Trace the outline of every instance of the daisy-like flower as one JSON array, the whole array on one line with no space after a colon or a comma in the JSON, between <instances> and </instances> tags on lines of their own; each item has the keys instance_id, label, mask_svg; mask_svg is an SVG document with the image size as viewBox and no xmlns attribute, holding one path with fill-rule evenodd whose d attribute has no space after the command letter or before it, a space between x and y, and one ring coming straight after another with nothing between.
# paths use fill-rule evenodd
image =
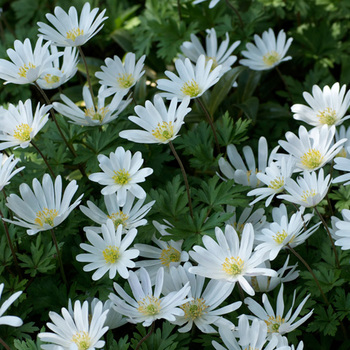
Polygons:
<instances>
[{"instance_id":1,"label":"daisy-like flower","mask_svg":"<svg viewBox=\"0 0 350 350\"><path fill-rule=\"evenodd\" d=\"M270 336L274 334L278 335L279 339L284 334L291 332L294 330L307 320L312 314L313 310L303 317L296 322L294 322L311 294L305 297L303 301L299 305L292 315L292 312L296 295L296 291L294 291L292 305L288 312L284 316L284 302L283 295L284 285L282 284L277 298L276 313L273 309L270 303L266 294L262 296L263 307L251 298L249 297L244 300L247 305L249 309L256 317L265 322L267 326L267 330Z\"/></svg>"},{"instance_id":2,"label":"daisy-like flower","mask_svg":"<svg viewBox=\"0 0 350 350\"><path fill-rule=\"evenodd\" d=\"M242 55L247 58L239 60L239 63L250 68L250 69L259 71L262 70L268 70L273 68L279 64L284 61L290 60L293 57L289 56L285 57L286 54L294 38L289 38L286 42L286 33L282 30L278 33L277 40L274 32L271 28L267 31L263 32L262 37L255 34L254 37L255 45L249 42L246 46L247 51L242 51Z\"/></svg>"},{"instance_id":3,"label":"daisy-like flower","mask_svg":"<svg viewBox=\"0 0 350 350\"><path fill-rule=\"evenodd\" d=\"M180 48L184 55L189 58L192 62L196 63L200 55L204 55L208 59L206 60L213 59L212 70L219 65L222 65L221 74L222 75L228 71L238 58L231 54L239 45L241 41L237 41L229 47L229 36L226 32L226 39L220 44L218 49L218 43L215 28L205 30L207 31L206 41L206 51L203 47L196 35L191 34L191 41L187 41L182 44Z\"/></svg>"},{"instance_id":4,"label":"daisy-like flower","mask_svg":"<svg viewBox=\"0 0 350 350\"><path fill-rule=\"evenodd\" d=\"M61 7L56 6L54 10L54 15L50 14L46 14L46 17L50 23L55 27L53 28L44 22L38 22L39 29L40 35L46 40L50 40L54 45L59 46L70 47L81 46L87 42L87 41L101 30L103 26L101 23L108 17L103 17L105 10L104 10L96 17L99 10L97 7L90 11L90 3L86 2L81 12L79 20L77 11L75 7L71 6L67 14Z\"/></svg>"},{"instance_id":5,"label":"daisy-like flower","mask_svg":"<svg viewBox=\"0 0 350 350\"><path fill-rule=\"evenodd\" d=\"M257 173L256 178L268 187L258 188L254 189L246 194L249 196L256 196L258 197L249 204L252 205L263 199L267 197L265 202L265 206L268 207L276 194L283 192L286 179L290 178L293 172L294 168L295 161L292 156L287 157L283 157L280 161L275 162L271 162L269 166L265 168L265 173Z\"/></svg>"},{"instance_id":6,"label":"daisy-like flower","mask_svg":"<svg viewBox=\"0 0 350 350\"><path fill-rule=\"evenodd\" d=\"M350 210L346 209L343 209L341 213L342 215L343 220L338 219L335 223L335 225L336 229L334 231L335 245L340 246L342 250L349 250L350 248L350 228L349 230L350 224Z\"/></svg>"},{"instance_id":7,"label":"daisy-like flower","mask_svg":"<svg viewBox=\"0 0 350 350\"><path fill-rule=\"evenodd\" d=\"M142 154L138 151L132 156L130 151L125 151L124 147L118 147L115 152L111 152L109 158L101 154L98 157L99 165L103 172L95 173L90 175L89 179L103 185L107 185L100 191L104 195L108 195L116 192L118 205L125 206L127 193L129 191L136 197L143 200L146 196L146 193L138 183L145 181L145 178L153 173L153 169L147 168L140 169L143 163Z\"/></svg>"},{"instance_id":8,"label":"daisy-like flower","mask_svg":"<svg viewBox=\"0 0 350 350\"><path fill-rule=\"evenodd\" d=\"M170 278L172 283L165 283L163 290L167 289L166 294L173 291L177 291L189 281L191 288L188 296L194 299L179 307L184 311L184 316L177 316L173 323L182 327L177 330L181 333L188 332L192 329L193 324L199 328L199 330L205 333L214 333L217 331L211 325L221 326L225 321L231 323L223 319L222 315L235 311L241 306L241 302L232 303L217 310L218 306L223 303L232 292L234 286L226 281L210 280L204 290L203 289L205 278L201 276L194 275L188 272L188 268L192 266L188 261L184 266L174 267L171 268Z\"/></svg>"},{"instance_id":9,"label":"daisy-like flower","mask_svg":"<svg viewBox=\"0 0 350 350\"><path fill-rule=\"evenodd\" d=\"M97 303L93 311L92 315L89 315L89 303L86 301L81 305L80 301L75 301L74 306L73 315L65 308L61 309L62 316L54 312L50 312L49 315L53 323L47 323L47 327L51 329L54 332L43 332L38 335L41 341L52 344L44 344L40 347L45 350L57 350L55 349L70 350L74 349L83 350L93 350L103 348L106 343L101 338L107 331L109 327L103 327L109 310L103 310L103 304L101 301Z\"/></svg>"},{"instance_id":10,"label":"daisy-like flower","mask_svg":"<svg viewBox=\"0 0 350 350\"><path fill-rule=\"evenodd\" d=\"M312 126L319 127L326 125L330 126L333 125L340 125L344 121L350 118L350 114L344 117L350 105L350 90L345 95L346 89L346 85L343 85L340 90L340 83L336 83L331 87L325 86L322 91L319 86L314 85L312 89L312 95L306 92L302 93L305 100L310 106L306 106L301 104L296 104L291 107L294 119L303 121Z\"/></svg>"},{"instance_id":11,"label":"daisy-like flower","mask_svg":"<svg viewBox=\"0 0 350 350\"><path fill-rule=\"evenodd\" d=\"M296 161L295 166L295 171L304 171L302 170L313 171L319 169L329 162L338 154L341 149L343 144L348 140L342 139L333 144L333 139L335 132L335 126L328 127L328 125L324 125L320 128L315 128L308 132L304 126L299 126L299 139L293 132L288 132L285 134L287 141L280 140L279 143L288 153L294 157Z\"/></svg>"},{"instance_id":12,"label":"daisy-like flower","mask_svg":"<svg viewBox=\"0 0 350 350\"><path fill-rule=\"evenodd\" d=\"M314 172L303 171L303 177L298 177L296 182L292 179L287 179L285 189L289 194L283 194L278 196L278 198L287 200L288 201L304 207L314 207L323 200L327 193L330 185L330 177L329 173L324 179L324 173L323 169L320 169L318 175Z\"/></svg>"},{"instance_id":13,"label":"daisy-like flower","mask_svg":"<svg viewBox=\"0 0 350 350\"><path fill-rule=\"evenodd\" d=\"M282 203L279 208L273 208L272 213L273 221L268 228L262 229L261 233L256 235L255 239L258 244L255 249L255 250L260 252L271 261L274 260L282 249L286 249L287 245L289 245L293 248L305 242L306 239L311 236L322 222L319 222L308 230L304 231L304 225L307 225L313 214L307 214L303 215L305 207L302 207L288 219L287 207Z\"/></svg>"},{"instance_id":14,"label":"daisy-like flower","mask_svg":"<svg viewBox=\"0 0 350 350\"><path fill-rule=\"evenodd\" d=\"M37 81L38 85L43 89L54 89L62 85L69 80L76 74L77 70L78 58L78 54L75 48L67 47L63 53L62 60L62 64L60 67L60 61L58 57L54 60L50 62L45 70L45 74L42 74ZM57 55L58 51L56 46L51 45L50 49L53 54Z\"/></svg>"},{"instance_id":15,"label":"daisy-like flower","mask_svg":"<svg viewBox=\"0 0 350 350\"><path fill-rule=\"evenodd\" d=\"M117 272L122 278L127 279L129 276L128 268L133 268L136 264L131 260L136 258L139 254L138 249L127 249L133 242L137 234L137 229L130 229L122 240L122 226L119 226L116 230L112 220L108 219L106 225L102 224L102 236L91 230L87 230L86 235L91 245L83 243L79 246L84 250L88 252L88 253L77 255L76 259L80 262L88 262L89 264L85 265L83 269L85 271L91 271L96 270L92 276L92 280L97 280L103 277L109 271L109 278L112 279L116 276Z\"/></svg>"},{"instance_id":16,"label":"daisy-like flower","mask_svg":"<svg viewBox=\"0 0 350 350\"><path fill-rule=\"evenodd\" d=\"M97 126L109 123L117 118L124 109L128 106L131 101L131 97L123 101L124 94L116 93L109 105L105 105L105 97L103 93L106 89L105 85L100 87L97 98L97 107L92 99L88 86L84 85L82 94L85 106L84 111L80 108L66 96L63 94L60 95L61 100L65 103L55 102L53 103L54 109L61 114L69 119L72 123L83 126Z\"/></svg>"},{"instance_id":17,"label":"daisy-like flower","mask_svg":"<svg viewBox=\"0 0 350 350\"><path fill-rule=\"evenodd\" d=\"M252 253L254 238L254 232L251 224L246 224L243 230L242 236L240 241L237 233L231 225L226 225L224 234L220 228L216 227L215 231L217 243L209 236L203 236L203 244L205 248L198 246L193 247L194 251L190 251L191 258L197 262L199 266L194 266L189 269L189 272L213 279L224 280L233 283L238 282L242 288L247 294L251 295L255 294L254 290L245 277L248 276L267 275L272 277L277 276L277 272L267 268L261 268L257 267L264 259L263 255L259 252Z\"/></svg>"},{"instance_id":18,"label":"daisy-like flower","mask_svg":"<svg viewBox=\"0 0 350 350\"><path fill-rule=\"evenodd\" d=\"M14 159L14 155L13 154L9 157L5 156L3 153L0 153L0 191L7 185L10 183L10 179L19 172L23 170L26 167L20 167L18 168L13 171L13 170L17 164L20 160L21 159Z\"/></svg>"},{"instance_id":19,"label":"daisy-like flower","mask_svg":"<svg viewBox=\"0 0 350 350\"><path fill-rule=\"evenodd\" d=\"M176 316L184 316L184 311L179 306L184 304L189 301L186 297L190 289L189 283L177 291L172 292L161 298L161 292L163 287L164 277L164 271L161 267L157 274L155 287L153 292L150 278L146 270L143 268L140 269L140 280L135 273L130 270L130 276L128 280L131 289L135 299L131 298L124 290L123 288L116 283L113 284L118 296L110 292L109 297L113 303L114 309L121 314L126 316L128 322L135 323L141 323L145 327L150 326L156 319L164 319L174 323Z\"/></svg>"},{"instance_id":20,"label":"daisy-like flower","mask_svg":"<svg viewBox=\"0 0 350 350\"><path fill-rule=\"evenodd\" d=\"M129 120L145 129L146 130L125 130L120 132L119 136L133 142L142 143L160 143L165 144L175 139L184 121L184 117L192 110L188 106L190 101L189 97L185 98L177 107L178 101L177 97L172 98L168 111L162 98L157 94L154 98L154 104L150 101L146 101L145 106L136 106L135 111L138 116L130 116Z\"/></svg>"},{"instance_id":21,"label":"daisy-like flower","mask_svg":"<svg viewBox=\"0 0 350 350\"><path fill-rule=\"evenodd\" d=\"M278 146L273 149L268 160L268 146L265 137L261 137L259 140L258 149L258 166L256 166L255 156L250 146L243 146L243 152L245 159L245 163L235 147L235 146L231 144L227 146L227 154L229 162L222 158L219 159L219 167L221 172L229 179L234 179L236 183L254 188L263 185L257 177L257 173L264 173L267 166L270 165L277 151Z\"/></svg>"},{"instance_id":22,"label":"daisy-like flower","mask_svg":"<svg viewBox=\"0 0 350 350\"><path fill-rule=\"evenodd\" d=\"M159 79L157 82L157 88L166 92L159 93L161 96L171 100L174 96L180 99L184 99L187 95L192 99L200 96L220 79L222 66L220 65L212 69L213 63L214 63L212 59L206 62L205 55L200 55L194 67L191 62L187 57L183 62L180 58L175 61L175 67L179 75L178 77L174 72L166 71L165 74L169 79Z\"/></svg>"},{"instance_id":23,"label":"daisy-like flower","mask_svg":"<svg viewBox=\"0 0 350 350\"><path fill-rule=\"evenodd\" d=\"M3 133L0 133L0 151L15 146L23 148L28 147L29 143L44 126L48 120L48 112L52 105L46 106L44 105L40 107L40 102L37 106L33 115L31 99L29 99L24 102L19 101L18 107L9 103L8 110L3 111L0 115L0 129Z\"/></svg>"},{"instance_id":24,"label":"daisy-like flower","mask_svg":"<svg viewBox=\"0 0 350 350\"><path fill-rule=\"evenodd\" d=\"M6 325L14 327L20 327L23 323L22 319L16 316L3 316L4 314L10 306L15 300L19 298L19 297L22 293L22 291L18 291L12 295L5 301L2 304L0 308L0 325ZM0 299L1 301L1 297L4 287L4 283L0 283Z\"/></svg>"},{"instance_id":25,"label":"daisy-like flower","mask_svg":"<svg viewBox=\"0 0 350 350\"><path fill-rule=\"evenodd\" d=\"M211 8L215 7L220 0L210 0L209 8ZM196 0L194 1L193 2L194 6L195 5L205 1L207 0Z\"/></svg>"},{"instance_id":26,"label":"daisy-like flower","mask_svg":"<svg viewBox=\"0 0 350 350\"><path fill-rule=\"evenodd\" d=\"M120 224L121 225L124 233L133 228L146 225L147 221L144 217L151 209L155 201L151 201L143 206L145 199L139 199L134 206L135 196L129 192L127 194L125 205L121 207L118 205L116 193L104 196L104 200L108 214L107 214L90 201L86 201L88 207L81 205L80 210L88 217L100 225L106 224L108 219L112 220L116 230Z\"/></svg>"},{"instance_id":27,"label":"daisy-like flower","mask_svg":"<svg viewBox=\"0 0 350 350\"><path fill-rule=\"evenodd\" d=\"M46 69L51 66L51 62L64 53L58 53L50 55L48 48L50 41L42 45L43 38L39 38L36 43L34 50L34 52L29 39L25 39L23 43L17 39L14 43L14 49L8 49L7 54L12 62L10 62L4 59L0 59L0 79L6 80L5 84L9 83L20 84L26 84L35 82L42 74L45 74Z\"/></svg>"},{"instance_id":28,"label":"daisy-like flower","mask_svg":"<svg viewBox=\"0 0 350 350\"><path fill-rule=\"evenodd\" d=\"M135 65L136 57L134 53L127 53L124 59L124 64L117 55L113 59L109 58L105 58L105 66L101 66L102 72L96 72L95 75L99 80L100 78L99 84L107 86L107 89L103 92L106 97L119 92L125 96L129 91L137 82L141 78L145 72L143 69L144 65L145 55L140 58Z\"/></svg>"},{"instance_id":29,"label":"daisy-like flower","mask_svg":"<svg viewBox=\"0 0 350 350\"><path fill-rule=\"evenodd\" d=\"M79 205L83 193L71 206L70 203L78 187L75 180L70 182L62 195L62 182L61 175L57 176L54 184L48 173L43 175L42 186L36 177L32 182L33 192L27 184L22 183L19 188L22 199L13 193L8 196L6 205L14 212L16 221L5 219L4 220L19 226L28 228L27 233L33 235L40 231L44 231L49 230L57 226L63 222L74 208Z\"/></svg>"},{"instance_id":30,"label":"daisy-like flower","mask_svg":"<svg viewBox=\"0 0 350 350\"><path fill-rule=\"evenodd\" d=\"M350 159L342 157L336 157L334 160L334 169L335 169L346 172L348 173L346 173L337 177L332 180L333 183L338 183L345 182L343 185L345 186L350 184ZM350 154L350 146L349 146L346 153Z\"/></svg>"}]
</instances>

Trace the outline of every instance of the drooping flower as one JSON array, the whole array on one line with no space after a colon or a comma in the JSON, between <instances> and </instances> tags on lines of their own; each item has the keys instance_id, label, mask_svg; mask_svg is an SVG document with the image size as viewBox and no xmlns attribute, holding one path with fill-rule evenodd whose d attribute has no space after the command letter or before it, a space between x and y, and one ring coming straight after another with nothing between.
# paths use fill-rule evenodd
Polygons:
<instances>
[{"instance_id":1,"label":"drooping flower","mask_svg":"<svg viewBox=\"0 0 350 350\"><path fill-rule=\"evenodd\" d=\"M13 171L13 170L17 164L20 160L21 159L15 159L13 154L9 157L5 156L3 153L0 153L0 191L7 185L10 183L10 179L19 172L25 168L24 166L18 168Z\"/></svg>"},{"instance_id":2,"label":"drooping flower","mask_svg":"<svg viewBox=\"0 0 350 350\"><path fill-rule=\"evenodd\" d=\"M54 28L47 24L42 22L38 22L40 36L47 40L51 41L55 46L71 46L69 47L81 46L102 29L103 25L102 22L108 17L104 17L105 9L96 17L99 10L97 7L91 10L90 3L86 1L81 12L79 20L77 11L75 7L71 6L67 14L61 7L56 6L54 10L54 15L49 13L45 15Z\"/></svg>"},{"instance_id":3,"label":"drooping flower","mask_svg":"<svg viewBox=\"0 0 350 350\"><path fill-rule=\"evenodd\" d=\"M268 70L273 68L279 64L284 61L290 60L293 57L289 56L285 57L286 54L294 38L289 38L286 42L286 33L282 30L278 33L277 40L274 32L270 27L268 31L263 32L262 37L255 34L254 37L255 45L249 42L246 46L247 51L242 51L242 55L247 58L239 60L239 63L243 65L248 67L253 70Z\"/></svg>"},{"instance_id":4,"label":"drooping flower","mask_svg":"<svg viewBox=\"0 0 350 350\"><path fill-rule=\"evenodd\" d=\"M3 315L14 301L19 298L19 297L22 293L22 291L18 291L10 296L6 301L4 301L0 307L0 326L2 325L6 325L14 327L20 327L23 323L22 319L16 316L7 316L9 315L3 316ZM0 283L0 299L1 301L1 297L4 287L4 283Z\"/></svg>"}]
</instances>

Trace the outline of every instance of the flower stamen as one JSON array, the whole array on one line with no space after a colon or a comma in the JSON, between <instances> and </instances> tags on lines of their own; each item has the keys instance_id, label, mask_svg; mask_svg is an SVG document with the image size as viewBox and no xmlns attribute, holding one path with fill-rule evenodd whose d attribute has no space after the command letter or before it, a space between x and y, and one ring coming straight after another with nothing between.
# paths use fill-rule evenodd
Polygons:
<instances>
[{"instance_id":1,"label":"flower stamen","mask_svg":"<svg viewBox=\"0 0 350 350\"><path fill-rule=\"evenodd\" d=\"M229 257L231 258L226 257L225 260L225 261L222 265L224 272L232 276L235 276L241 274L243 270L244 262L240 257Z\"/></svg>"},{"instance_id":2,"label":"flower stamen","mask_svg":"<svg viewBox=\"0 0 350 350\"><path fill-rule=\"evenodd\" d=\"M195 97L199 95L200 91L198 83L193 79L184 84L182 88L180 90L183 94L191 97Z\"/></svg>"},{"instance_id":3,"label":"flower stamen","mask_svg":"<svg viewBox=\"0 0 350 350\"><path fill-rule=\"evenodd\" d=\"M186 303L180 306L180 307L184 312L185 313L184 317L188 319L194 320L200 317L205 313L206 313L206 309L210 306L208 306L203 298L196 298Z\"/></svg>"},{"instance_id":4,"label":"flower stamen","mask_svg":"<svg viewBox=\"0 0 350 350\"><path fill-rule=\"evenodd\" d=\"M30 62L27 64L29 65L25 64L21 67L19 69L18 75L24 78L26 78L28 70L31 69L37 68L36 67L36 66Z\"/></svg>"},{"instance_id":5,"label":"flower stamen","mask_svg":"<svg viewBox=\"0 0 350 350\"><path fill-rule=\"evenodd\" d=\"M280 316L277 316L276 318L272 316L269 316L268 320L265 320L268 330L269 333L278 333L281 324L285 323L285 319Z\"/></svg>"},{"instance_id":6,"label":"flower stamen","mask_svg":"<svg viewBox=\"0 0 350 350\"><path fill-rule=\"evenodd\" d=\"M161 253L160 259L163 266L169 267L171 262L179 262L181 258L181 254L178 250L171 246L170 245L167 249L163 249Z\"/></svg>"},{"instance_id":7,"label":"flower stamen","mask_svg":"<svg viewBox=\"0 0 350 350\"><path fill-rule=\"evenodd\" d=\"M76 334L72 337L72 341L77 345L78 349L79 350L86 350L90 348L91 344L91 340L88 333L84 331L83 331Z\"/></svg>"},{"instance_id":8,"label":"flower stamen","mask_svg":"<svg viewBox=\"0 0 350 350\"><path fill-rule=\"evenodd\" d=\"M139 306L137 310L141 313L147 316L152 316L157 315L160 311L161 309L160 302L159 298L152 296L146 296L146 297L139 301L138 302Z\"/></svg>"},{"instance_id":9,"label":"flower stamen","mask_svg":"<svg viewBox=\"0 0 350 350\"><path fill-rule=\"evenodd\" d=\"M277 62L280 60L280 55L275 51L271 51L269 52L263 56L263 62L268 66L272 66Z\"/></svg>"},{"instance_id":10,"label":"flower stamen","mask_svg":"<svg viewBox=\"0 0 350 350\"><path fill-rule=\"evenodd\" d=\"M47 224L52 227L54 226L54 218L58 215L58 211L56 209L52 209L44 208L43 210L36 213L36 219L33 221L37 224L42 227L45 225L43 224Z\"/></svg>"},{"instance_id":11,"label":"flower stamen","mask_svg":"<svg viewBox=\"0 0 350 350\"><path fill-rule=\"evenodd\" d=\"M14 131L13 136L17 139L23 142L29 141L31 140L30 133L34 130L28 124L22 123L16 127Z\"/></svg>"},{"instance_id":12,"label":"flower stamen","mask_svg":"<svg viewBox=\"0 0 350 350\"><path fill-rule=\"evenodd\" d=\"M119 74L117 78L117 81L120 87L123 88L127 89L131 87L134 83L134 79L132 74L131 73L129 74L125 73L123 74Z\"/></svg>"},{"instance_id":13,"label":"flower stamen","mask_svg":"<svg viewBox=\"0 0 350 350\"><path fill-rule=\"evenodd\" d=\"M122 185L126 185L130 180L130 176L129 172L124 169L121 169L117 171L113 171L114 175L115 174L112 178L115 182L117 184Z\"/></svg>"},{"instance_id":14,"label":"flower stamen","mask_svg":"<svg viewBox=\"0 0 350 350\"><path fill-rule=\"evenodd\" d=\"M128 220L129 216L125 214L121 211L115 213L111 213L113 214L106 216L113 221L115 228L116 229L117 229L119 225L127 226L125 224L125 222Z\"/></svg>"},{"instance_id":15,"label":"flower stamen","mask_svg":"<svg viewBox=\"0 0 350 350\"><path fill-rule=\"evenodd\" d=\"M310 148L306 153L305 152L301 158L301 162L303 166L310 170L318 168L322 163L323 161L323 157L320 151L316 149L312 149Z\"/></svg>"},{"instance_id":16,"label":"flower stamen","mask_svg":"<svg viewBox=\"0 0 350 350\"><path fill-rule=\"evenodd\" d=\"M162 124L158 123L157 128L153 130L152 131L152 135L156 138L162 142L168 141L169 140L173 137L174 133L174 127L172 122L166 122L164 120Z\"/></svg>"},{"instance_id":17,"label":"flower stamen","mask_svg":"<svg viewBox=\"0 0 350 350\"><path fill-rule=\"evenodd\" d=\"M328 107L326 109L318 113L317 116L319 119L320 123L330 125L334 125L337 120L337 113L335 110Z\"/></svg>"},{"instance_id":18,"label":"flower stamen","mask_svg":"<svg viewBox=\"0 0 350 350\"><path fill-rule=\"evenodd\" d=\"M74 41L76 40L76 38L84 34L84 30L82 30L79 28L75 28L71 30L67 32L66 31L66 35L67 39L70 39Z\"/></svg>"},{"instance_id":19,"label":"flower stamen","mask_svg":"<svg viewBox=\"0 0 350 350\"><path fill-rule=\"evenodd\" d=\"M120 255L119 248L115 246L110 246L103 250L103 256L107 264L108 263L113 264L119 259Z\"/></svg>"}]
</instances>

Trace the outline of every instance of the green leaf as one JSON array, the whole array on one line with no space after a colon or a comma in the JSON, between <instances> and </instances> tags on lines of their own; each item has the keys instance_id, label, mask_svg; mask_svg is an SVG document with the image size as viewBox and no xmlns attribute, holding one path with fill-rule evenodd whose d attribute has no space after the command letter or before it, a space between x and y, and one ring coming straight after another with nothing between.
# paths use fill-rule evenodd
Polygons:
<instances>
[{"instance_id":1,"label":"green leaf","mask_svg":"<svg viewBox=\"0 0 350 350\"><path fill-rule=\"evenodd\" d=\"M324 306L318 305L315 308L313 316L314 316L314 321L311 323L309 323L307 330L311 332L318 332L316 333L322 332L324 335L333 336L337 333L337 328L340 324L337 318L337 314L336 314L331 306L326 309Z\"/></svg>"},{"instance_id":2,"label":"green leaf","mask_svg":"<svg viewBox=\"0 0 350 350\"><path fill-rule=\"evenodd\" d=\"M336 190L329 194L329 197L335 201L336 201L335 206L335 208L339 211L343 210L344 209L350 209L350 186L342 186L337 190Z\"/></svg>"}]
</instances>

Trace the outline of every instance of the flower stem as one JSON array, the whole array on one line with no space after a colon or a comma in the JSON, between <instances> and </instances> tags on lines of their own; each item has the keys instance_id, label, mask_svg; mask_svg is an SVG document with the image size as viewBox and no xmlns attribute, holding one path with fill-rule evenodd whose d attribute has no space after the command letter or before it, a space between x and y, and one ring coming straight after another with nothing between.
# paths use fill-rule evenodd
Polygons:
<instances>
[{"instance_id":1,"label":"flower stem","mask_svg":"<svg viewBox=\"0 0 350 350\"><path fill-rule=\"evenodd\" d=\"M231 8L234 11L238 18L240 23L241 28L243 29L244 27L244 25L241 17L238 11L229 1L230 0L226 0L226 2L227 6Z\"/></svg>"},{"instance_id":2,"label":"flower stem","mask_svg":"<svg viewBox=\"0 0 350 350\"><path fill-rule=\"evenodd\" d=\"M155 321L154 321L151 326L149 331L139 342L135 348L135 350L138 350L142 344L144 342L150 337L153 332L155 328Z\"/></svg>"},{"instance_id":3,"label":"flower stem","mask_svg":"<svg viewBox=\"0 0 350 350\"><path fill-rule=\"evenodd\" d=\"M81 47L82 46L78 46L78 49L81 57L83 61L85 67L87 80L89 88L93 103L94 103L94 95L91 82L90 76L89 72L88 67L85 56Z\"/></svg>"},{"instance_id":4,"label":"flower stem","mask_svg":"<svg viewBox=\"0 0 350 350\"><path fill-rule=\"evenodd\" d=\"M6 350L11 350L11 349L5 341L0 337L0 344L2 344Z\"/></svg>"},{"instance_id":5,"label":"flower stem","mask_svg":"<svg viewBox=\"0 0 350 350\"><path fill-rule=\"evenodd\" d=\"M275 67L278 74L284 85L289 98L292 103L293 101L293 99L287 84L286 81L283 76L279 68L278 67L277 65L276 67Z\"/></svg>"},{"instance_id":6,"label":"flower stem","mask_svg":"<svg viewBox=\"0 0 350 350\"><path fill-rule=\"evenodd\" d=\"M181 22L182 18L181 9L180 0L177 0L177 6L179 19Z\"/></svg>"},{"instance_id":7,"label":"flower stem","mask_svg":"<svg viewBox=\"0 0 350 350\"><path fill-rule=\"evenodd\" d=\"M55 178L56 176L48 162L46 157L43 154L39 148L33 141L32 139L30 142L40 155L44 161L48 169L53 177Z\"/></svg>"},{"instance_id":8,"label":"flower stem","mask_svg":"<svg viewBox=\"0 0 350 350\"><path fill-rule=\"evenodd\" d=\"M184 180L187 194L188 198L189 208L191 217L193 218L193 214L192 203L190 193L190 189L187 177L186 172L184 168L183 164L174 147L171 141L169 141L169 145L171 149L173 154L177 161L180 167Z\"/></svg>"},{"instance_id":9,"label":"flower stem","mask_svg":"<svg viewBox=\"0 0 350 350\"><path fill-rule=\"evenodd\" d=\"M338 269L340 269L340 265L338 256L335 245L328 227L324 219L318 210L316 206L314 208L316 212L320 218L325 228L329 238L334 252L336 264Z\"/></svg>"},{"instance_id":10,"label":"flower stem","mask_svg":"<svg viewBox=\"0 0 350 350\"><path fill-rule=\"evenodd\" d=\"M61 274L64 283L67 287L67 281L64 270L62 261L61 256L57 242L57 240L53 229L50 229L51 234L56 250L59 262Z\"/></svg>"}]
</instances>

